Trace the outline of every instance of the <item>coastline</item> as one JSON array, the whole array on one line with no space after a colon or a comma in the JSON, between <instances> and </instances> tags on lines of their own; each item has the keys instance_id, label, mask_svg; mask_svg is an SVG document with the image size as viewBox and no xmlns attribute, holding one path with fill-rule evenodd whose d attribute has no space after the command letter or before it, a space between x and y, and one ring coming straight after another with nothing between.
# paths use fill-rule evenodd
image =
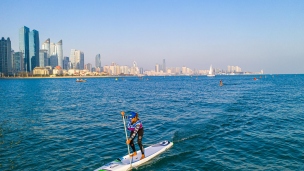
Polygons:
<instances>
[{"instance_id":1,"label":"coastline","mask_svg":"<svg viewBox=\"0 0 304 171\"><path fill-rule=\"evenodd\" d=\"M66 78L73 79L80 79L95 78L116 78L127 77L125 76L65 76L63 77L59 76L57 77L0 77L0 79L62 79Z\"/></svg>"}]
</instances>

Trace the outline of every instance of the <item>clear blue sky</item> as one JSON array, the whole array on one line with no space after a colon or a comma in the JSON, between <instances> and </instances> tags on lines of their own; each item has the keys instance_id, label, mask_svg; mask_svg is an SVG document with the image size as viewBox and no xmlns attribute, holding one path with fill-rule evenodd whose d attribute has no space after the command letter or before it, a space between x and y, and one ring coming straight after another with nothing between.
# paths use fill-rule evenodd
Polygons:
<instances>
[{"instance_id":1,"label":"clear blue sky","mask_svg":"<svg viewBox=\"0 0 304 171\"><path fill-rule=\"evenodd\" d=\"M156 63L161 63L162 59L166 59L167 67L177 67L186 66L193 69L209 69L210 63L216 68L227 69L227 65L236 65L241 67L243 71L258 71L262 69L267 73L304 73L304 0L225 0L221 1L213 0L208 1L200 0L162 0L130 1L126 0L120 1L116 0L76 1L55 0L49 1L39 0L0 0L0 37L11 37L12 47L15 51L19 50L19 39L18 30L23 26L38 30L40 35L40 45L49 37L54 44L62 38L63 42L64 56L69 56L71 48L82 50L85 55L85 63L94 63L95 54L100 53L102 58L102 66L114 62L120 65L131 65L134 60L145 69L153 69Z\"/></svg>"}]
</instances>

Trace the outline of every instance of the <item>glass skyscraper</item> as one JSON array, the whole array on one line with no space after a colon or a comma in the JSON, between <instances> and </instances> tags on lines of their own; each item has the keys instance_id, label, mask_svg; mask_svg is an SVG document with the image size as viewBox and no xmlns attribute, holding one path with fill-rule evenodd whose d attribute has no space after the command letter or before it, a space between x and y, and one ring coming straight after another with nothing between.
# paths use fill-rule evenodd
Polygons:
<instances>
[{"instance_id":1,"label":"glass skyscraper","mask_svg":"<svg viewBox=\"0 0 304 171\"><path fill-rule=\"evenodd\" d=\"M67 57L65 56L63 60L63 69L67 70L70 69L69 62L69 57Z\"/></svg>"},{"instance_id":2,"label":"glass skyscraper","mask_svg":"<svg viewBox=\"0 0 304 171\"><path fill-rule=\"evenodd\" d=\"M49 61L48 56L48 51L46 49L43 49L39 50L39 67L43 67L48 66L48 59Z\"/></svg>"},{"instance_id":3,"label":"glass skyscraper","mask_svg":"<svg viewBox=\"0 0 304 171\"><path fill-rule=\"evenodd\" d=\"M29 34L29 57L30 59L29 64L28 71L32 71L36 66L39 66L39 44L40 46L39 39L39 32L36 30L31 30Z\"/></svg>"},{"instance_id":4,"label":"glass skyscraper","mask_svg":"<svg viewBox=\"0 0 304 171\"><path fill-rule=\"evenodd\" d=\"M63 67L63 53L62 44L62 40L60 40L56 45L56 49L58 60L58 64L62 69Z\"/></svg>"},{"instance_id":5,"label":"glass skyscraper","mask_svg":"<svg viewBox=\"0 0 304 171\"><path fill-rule=\"evenodd\" d=\"M19 51L23 53L24 62L23 63L24 68L21 69L25 71L30 71L29 66L30 66L29 63L30 59L29 58L29 32L30 32L28 27L25 26L19 29Z\"/></svg>"},{"instance_id":6,"label":"glass skyscraper","mask_svg":"<svg viewBox=\"0 0 304 171\"><path fill-rule=\"evenodd\" d=\"M12 62L11 55L11 42L9 37L6 41L3 36L2 39L0 41L0 72L1 76L8 76L10 71L11 73L12 65L11 60Z\"/></svg>"},{"instance_id":7,"label":"glass skyscraper","mask_svg":"<svg viewBox=\"0 0 304 171\"><path fill-rule=\"evenodd\" d=\"M100 54L97 54L95 58L95 67L97 68L101 68L101 59Z\"/></svg>"},{"instance_id":8,"label":"glass skyscraper","mask_svg":"<svg viewBox=\"0 0 304 171\"><path fill-rule=\"evenodd\" d=\"M14 74L16 71L17 73L21 71L23 71L23 61L24 63L23 53L21 52L14 52L13 57L13 70Z\"/></svg>"}]
</instances>

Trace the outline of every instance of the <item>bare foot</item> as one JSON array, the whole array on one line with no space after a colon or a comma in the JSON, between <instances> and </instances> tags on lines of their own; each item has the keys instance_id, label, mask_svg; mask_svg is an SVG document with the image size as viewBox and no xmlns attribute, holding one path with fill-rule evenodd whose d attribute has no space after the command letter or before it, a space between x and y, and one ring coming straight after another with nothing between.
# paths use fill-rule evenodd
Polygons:
<instances>
[{"instance_id":1,"label":"bare foot","mask_svg":"<svg viewBox=\"0 0 304 171\"><path fill-rule=\"evenodd\" d=\"M137 152L133 152L135 153L130 154L130 157L136 156L137 154Z\"/></svg>"},{"instance_id":2,"label":"bare foot","mask_svg":"<svg viewBox=\"0 0 304 171\"><path fill-rule=\"evenodd\" d=\"M145 155L143 153L140 160L144 159L145 157Z\"/></svg>"}]
</instances>

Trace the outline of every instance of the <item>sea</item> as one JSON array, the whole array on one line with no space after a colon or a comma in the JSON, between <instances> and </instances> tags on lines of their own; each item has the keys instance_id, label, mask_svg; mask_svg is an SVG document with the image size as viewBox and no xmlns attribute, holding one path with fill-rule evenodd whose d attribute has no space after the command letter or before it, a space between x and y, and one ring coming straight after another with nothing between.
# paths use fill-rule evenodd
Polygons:
<instances>
[{"instance_id":1,"label":"sea","mask_svg":"<svg viewBox=\"0 0 304 171\"><path fill-rule=\"evenodd\" d=\"M87 82L76 82L76 78L46 79L0 79L0 170L6 171L11 170L82 170L87 171L96 169L128 153L126 142L123 122L120 112L124 110L127 114L132 111L137 112L144 127L143 145L146 147L164 140L172 141L174 146L143 165L132 169L138 171L147 171L224 170L304 170L304 75L297 74L283 75L243 75L207 77L202 76L131 77L105 78L87 78ZM218 86L221 79L224 85ZM135 141L136 150L140 149Z\"/></svg>"}]
</instances>

